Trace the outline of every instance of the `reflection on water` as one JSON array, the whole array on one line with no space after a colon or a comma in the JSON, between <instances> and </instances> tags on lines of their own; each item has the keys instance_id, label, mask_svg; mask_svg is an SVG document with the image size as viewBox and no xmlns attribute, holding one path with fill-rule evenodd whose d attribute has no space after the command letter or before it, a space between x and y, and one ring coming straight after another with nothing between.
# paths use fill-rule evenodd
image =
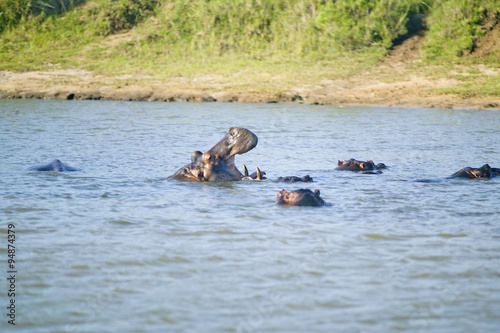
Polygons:
<instances>
[{"instance_id":1,"label":"reflection on water","mask_svg":"<svg viewBox=\"0 0 500 333\"><path fill-rule=\"evenodd\" d=\"M464 166L500 165L500 112L409 108L346 108L327 106L229 104L93 102L76 101L0 100L0 186L3 245L0 250L6 257L7 223L15 223L18 266L16 331L24 332L128 332L151 331L230 332L401 332L493 332L500 326L500 301L497 279L500 275L499 178L488 180L459 180L431 182L414 182L420 179L443 179ZM261 167L270 179L265 182L191 183L165 180L188 161L192 151L210 149L231 125L249 128L259 137L259 145L249 153L236 157L236 166ZM318 189L329 206L317 208L276 206L274 197L283 187L288 191L300 188ZM352 158L385 163L389 168L379 175L334 171L337 161ZM68 173L36 173L23 171L29 166L47 163L56 158L83 171ZM285 184L276 182L277 177L308 174L316 181L311 184ZM3 316L1 328L11 328ZM2 293L8 288L4 278Z\"/></svg>"}]
</instances>

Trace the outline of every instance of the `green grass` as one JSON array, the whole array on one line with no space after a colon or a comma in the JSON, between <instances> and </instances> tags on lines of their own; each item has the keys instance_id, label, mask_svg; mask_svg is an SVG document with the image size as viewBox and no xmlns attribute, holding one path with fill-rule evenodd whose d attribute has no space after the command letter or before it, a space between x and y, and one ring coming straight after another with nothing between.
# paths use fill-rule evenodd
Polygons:
<instances>
[{"instance_id":1,"label":"green grass","mask_svg":"<svg viewBox=\"0 0 500 333\"><path fill-rule=\"evenodd\" d=\"M420 10L422 1L410 0L397 1L387 0L356 0L335 2L316 0L263 0L259 1L241 0L190 0L167 1L153 0L106 0L72 1L51 14L44 11L34 11L35 5L43 0L22 1L0 0L1 17L10 17L0 25L2 47L0 68L28 70L43 66L50 62L70 66L76 66L80 57L86 58L99 54L100 50L82 51L97 48L104 37L136 27L141 36L135 40L121 44L102 54L110 60L122 63L126 60L133 66L136 61L140 63L156 61L176 62L190 60L196 61L231 55L248 60L263 60L279 58L335 59L351 52L360 52L381 58L394 39L407 31L405 25L409 15ZM68 54L73 54L76 59L68 59ZM70 0L49 0L55 3ZM27 61L15 61L21 56ZM26 3L24 7L12 4Z\"/></svg>"},{"instance_id":2,"label":"green grass","mask_svg":"<svg viewBox=\"0 0 500 333\"><path fill-rule=\"evenodd\" d=\"M465 98L477 97L496 96L500 96L500 74L490 75L486 75L474 74L474 76L470 76L466 77L462 76L455 77L459 80L464 81L464 83L460 84L453 88L441 89L437 89L436 92L454 94L456 94Z\"/></svg>"},{"instance_id":3,"label":"green grass","mask_svg":"<svg viewBox=\"0 0 500 333\"><path fill-rule=\"evenodd\" d=\"M500 54L496 53L484 58L472 59L464 57L484 33L479 27L489 18L500 15L500 0L340 0L336 1L316 0L44 0L0 0L0 70L27 71L51 68L79 68L106 75L130 74L151 76L159 80L168 77L189 77L206 74L217 74L235 78L248 78L258 83L270 73L283 78L282 87L299 82L311 83L322 78L343 78L363 72L376 65L392 46L394 41L408 32L408 20L416 14L426 14L429 31L424 44L422 66L446 66L451 63L467 65L485 64L492 67L499 67ZM279 84L271 81L263 83L259 89ZM488 88L483 90L496 96L500 92ZM471 83L471 87L481 86L479 80ZM449 76L444 68L439 75ZM129 33L120 41L117 36ZM476 80L469 75L466 80Z\"/></svg>"},{"instance_id":4,"label":"green grass","mask_svg":"<svg viewBox=\"0 0 500 333\"><path fill-rule=\"evenodd\" d=\"M500 0L449 0L436 3L428 18L429 31L426 38L423 48L425 58L433 62L462 62L462 56L467 53L473 50L476 40L484 36L485 32L481 29L481 25L490 17L496 17L500 16ZM500 54L498 53L487 59L483 59L480 61L499 65Z\"/></svg>"}]
</instances>

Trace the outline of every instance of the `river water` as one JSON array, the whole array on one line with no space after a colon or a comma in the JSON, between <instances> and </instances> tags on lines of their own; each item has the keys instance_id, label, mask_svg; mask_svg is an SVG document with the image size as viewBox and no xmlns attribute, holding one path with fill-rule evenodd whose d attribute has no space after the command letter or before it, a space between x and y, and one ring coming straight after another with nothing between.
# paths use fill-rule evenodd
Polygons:
<instances>
[{"instance_id":1,"label":"river water","mask_svg":"<svg viewBox=\"0 0 500 333\"><path fill-rule=\"evenodd\" d=\"M449 180L445 178L463 167L488 164L500 168L500 111L424 109L420 108L350 107L273 104L254 104L9 100L0 100L0 147L1 313L0 331L12 330L7 307L15 299L15 332L497 332L500 324L500 177L489 180ZM267 171L268 182L188 183L166 179L189 160L192 150L209 150L231 126L247 127L260 138L256 149L235 158L237 166ZM283 188L289 191L300 188L319 189L328 207L285 207L275 205L276 194ZM337 160L352 158L389 165L383 174L370 175L334 170ZM8 297L8 226L15 231L15 297ZM47 163L57 158L82 172L27 172L26 167ZM277 183L277 177L308 174L316 181L310 184Z\"/></svg>"}]
</instances>

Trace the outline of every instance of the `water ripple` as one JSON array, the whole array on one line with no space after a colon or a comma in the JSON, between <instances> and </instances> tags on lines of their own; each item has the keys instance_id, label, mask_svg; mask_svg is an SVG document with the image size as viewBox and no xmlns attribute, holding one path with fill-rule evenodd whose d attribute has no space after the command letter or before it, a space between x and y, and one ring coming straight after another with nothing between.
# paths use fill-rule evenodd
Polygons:
<instances>
[{"instance_id":1,"label":"water ripple","mask_svg":"<svg viewBox=\"0 0 500 333\"><path fill-rule=\"evenodd\" d=\"M450 180L445 177L464 167L500 162L500 135L500 112L409 108L375 108L291 105L148 103L69 101L0 100L0 137L2 144L0 175L1 219L0 231L7 242L8 222L15 225L19 277L20 332L77 331L81 332L152 331L254 332L325 331L354 332L443 332L494 331L500 319L500 300L495 288L499 279L500 228L498 221L499 180ZM267 182L187 183L166 179L188 161L192 150L207 150L220 139L228 126L243 125L258 134L260 144L249 153L235 156L235 165L260 166L270 178ZM276 193L284 188L289 191L300 188L319 189L329 207L282 207L275 204ZM351 157L385 163L391 167L378 176L333 170L337 160ZM25 173L26 167L47 162L55 158L85 171L72 173ZM309 184L289 184L276 182L279 176L310 174L316 182ZM7 256L6 242L0 252Z\"/></svg>"}]
</instances>

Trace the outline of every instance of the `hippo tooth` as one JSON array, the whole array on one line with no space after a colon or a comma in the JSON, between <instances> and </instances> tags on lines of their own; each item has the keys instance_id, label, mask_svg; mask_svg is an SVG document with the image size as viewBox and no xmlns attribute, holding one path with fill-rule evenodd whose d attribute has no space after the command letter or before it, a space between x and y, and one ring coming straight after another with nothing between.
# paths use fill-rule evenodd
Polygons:
<instances>
[{"instance_id":1,"label":"hippo tooth","mask_svg":"<svg viewBox=\"0 0 500 333\"><path fill-rule=\"evenodd\" d=\"M247 177L249 176L247 167L244 165L243 166L244 176Z\"/></svg>"},{"instance_id":2,"label":"hippo tooth","mask_svg":"<svg viewBox=\"0 0 500 333\"><path fill-rule=\"evenodd\" d=\"M256 166L257 174L256 179L258 180L262 180L262 174L259 168L257 167Z\"/></svg>"}]
</instances>

